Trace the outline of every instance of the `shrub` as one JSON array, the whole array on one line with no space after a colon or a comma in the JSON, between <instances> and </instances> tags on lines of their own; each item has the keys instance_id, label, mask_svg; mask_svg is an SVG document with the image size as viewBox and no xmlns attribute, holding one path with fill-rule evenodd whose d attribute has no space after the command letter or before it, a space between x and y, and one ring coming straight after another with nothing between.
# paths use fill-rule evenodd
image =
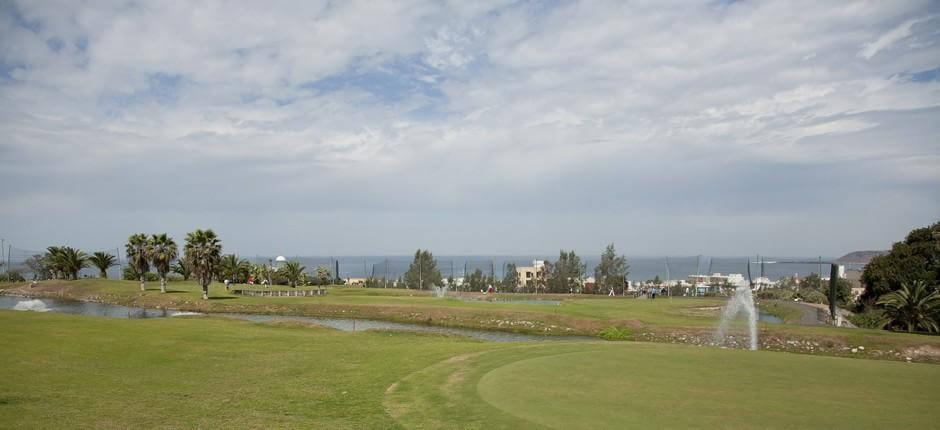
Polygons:
<instances>
[{"instance_id":1,"label":"shrub","mask_svg":"<svg viewBox=\"0 0 940 430\"><path fill-rule=\"evenodd\" d=\"M860 328L879 329L883 329L889 321L883 310L870 310L865 312L852 314L846 318L855 325Z\"/></svg>"},{"instance_id":2,"label":"shrub","mask_svg":"<svg viewBox=\"0 0 940 430\"><path fill-rule=\"evenodd\" d=\"M130 265L125 267L123 271L123 280L132 280L136 281L140 279L137 271ZM156 273L150 272L144 273L145 281L150 282L154 282L159 281L159 277Z\"/></svg>"},{"instance_id":3,"label":"shrub","mask_svg":"<svg viewBox=\"0 0 940 430\"><path fill-rule=\"evenodd\" d=\"M813 289L801 289L797 294L798 297L805 302L811 303L824 304L828 304L828 298L824 294L817 290Z\"/></svg>"},{"instance_id":4,"label":"shrub","mask_svg":"<svg viewBox=\"0 0 940 430\"><path fill-rule=\"evenodd\" d=\"M633 336L632 332L626 328L609 327L598 332L598 336L605 340L611 341L615 341L632 340Z\"/></svg>"},{"instance_id":5,"label":"shrub","mask_svg":"<svg viewBox=\"0 0 940 430\"><path fill-rule=\"evenodd\" d=\"M764 300L785 300L789 301L793 299L794 295L793 291L786 289L770 289L768 290L762 290L757 293L756 298Z\"/></svg>"},{"instance_id":6,"label":"shrub","mask_svg":"<svg viewBox=\"0 0 940 430\"><path fill-rule=\"evenodd\" d=\"M12 270L6 273L0 274L0 282L24 282L25 279L18 271Z\"/></svg>"}]
</instances>

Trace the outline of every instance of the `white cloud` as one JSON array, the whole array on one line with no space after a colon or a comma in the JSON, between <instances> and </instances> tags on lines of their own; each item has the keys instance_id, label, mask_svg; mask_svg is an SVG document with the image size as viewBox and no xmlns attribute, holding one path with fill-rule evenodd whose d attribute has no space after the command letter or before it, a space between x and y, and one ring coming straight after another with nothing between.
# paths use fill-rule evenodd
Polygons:
<instances>
[{"instance_id":1,"label":"white cloud","mask_svg":"<svg viewBox=\"0 0 940 430\"><path fill-rule=\"evenodd\" d=\"M63 192L110 211L149 210L160 212L177 204L203 211L237 201L247 212L276 206L285 211L330 210L375 213L423 208L429 213L492 210L520 211L536 219L559 210L575 212L600 233L624 228L607 218L591 223L595 213L641 207L651 211L681 211L687 202L714 198L717 213L746 218L753 205L741 204L765 195L724 185L734 181L715 170L744 175L757 165L780 173L762 180L791 199L811 199L821 191L801 189L786 176L823 171L843 162L871 162L871 187L910 187L923 212L937 213L939 202L920 191L925 184L935 185L938 130L928 118L940 108L940 82L912 82L903 76L937 67L936 7L931 2L737 2L720 7L682 2L401 2L303 2L232 6L222 3L146 5L27 2L0 7L0 173L10 184L0 195L4 201L44 201ZM799 200L775 207L783 218L798 219L792 208L812 206ZM852 173L846 169L825 180L846 185ZM407 237L392 233L382 240L414 247ZM857 226L878 225L876 218L859 215ZM556 192L574 200L557 209ZM495 245L493 251L518 252L520 247ZM302 242L292 236L279 239L293 243L303 254ZM799 254L797 240L779 236ZM126 198L145 189L148 198ZM160 193L163 182L173 187L172 193Z\"/></svg>"},{"instance_id":2,"label":"white cloud","mask_svg":"<svg viewBox=\"0 0 940 430\"><path fill-rule=\"evenodd\" d=\"M857 55L861 58L869 60L881 51L890 47L898 42L907 38L913 34L913 27L918 24L935 19L935 15L908 20L887 32L883 34L874 41L864 44Z\"/></svg>"}]
</instances>

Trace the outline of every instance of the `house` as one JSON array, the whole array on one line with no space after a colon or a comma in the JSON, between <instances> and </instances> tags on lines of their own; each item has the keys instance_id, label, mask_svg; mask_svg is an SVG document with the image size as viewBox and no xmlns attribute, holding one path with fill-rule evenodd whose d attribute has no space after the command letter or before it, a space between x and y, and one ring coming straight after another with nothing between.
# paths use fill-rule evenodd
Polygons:
<instances>
[{"instance_id":1,"label":"house","mask_svg":"<svg viewBox=\"0 0 940 430\"><path fill-rule=\"evenodd\" d=\"M747 284L742 274L733 274L723 275L720 273L714 273L710 275L688 275L688 283L695 285L701 284L706 285L714 285L719 286L727 284L734 286L742 286Z\"/></svg>"},{"instance_id":2,"label":"house","mask_svg":"<svg viewBox=\"0 0 940 430\"><path fill-rule=\"evenodd\" d=\"M535 281L544 267L545 263L544 260L534 260L532 266L521 266L516 268L519 279L518 287L526 288L530 283Z\"/></svg>"}]
</instances>

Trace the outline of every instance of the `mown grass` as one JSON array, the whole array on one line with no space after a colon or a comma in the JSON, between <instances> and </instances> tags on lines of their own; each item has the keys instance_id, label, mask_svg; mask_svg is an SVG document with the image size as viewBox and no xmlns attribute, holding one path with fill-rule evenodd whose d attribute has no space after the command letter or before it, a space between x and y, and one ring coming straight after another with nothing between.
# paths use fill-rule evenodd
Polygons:
<instances>
[{"instance_id":1,"label":"mown grass","mask_svg":"<svg viewBox=\"0 0 940 430\"><path fill-rule=\"evenodd\" d=\"M596 335L602 330L612 327L627 329L636 334L681 332L710 333L717 325L718 309L725 301L719 298L661 298L654 300L599 296L565 295L539 296L562 301L560 305L552 305L474 301L432 297L429 292L399 289L369 289L353 287L328 287L328 295L320 297L249 297L233 295L217 282L210 286L210 301L201 300L201 289L193 282L170 282L168 294L160 294L158 283L148 283L146 292L141 292L136 281L86 279L78 281L47 281L31 289L27 283L12 286L16 293L60 295L66 297L148 307L166 307L205 312L238 312L350 317L425 323L482 329L494 329L558 335ZM858 345L880 348L876 356L870 348L866 353L877 358L903 359L904 355L895 355L899 351L926 345L935 349L928 361L940 361L940 336L908 335L877 330L856 330L826 327L805 327L796 325L760 323L761 334L783 339L820 340L833 346L830 351ZM763 301L761 308L791 321L798 320L797 310ZM481 298L481 294L464 294L464 298Z\"/></svg>"},{"instance_id":2,"label":"mown grass","mask_svg":"<svg viewBox=\"0 0 940 430\"><path fill-rule=\"evenodd\" d=\"M343 332L297 324L262 324L207 317L128 320L0 310L0 423L7 428L506 428L929 428L940 420L934 401L940 397L940 366L929 365L633 342L541 343L484 343L456 337L384 332Z\"/></svg>"},{"instance_id":3,"label":"mown grass","mask_svg":"<svg viewBox=\"0 0 940 430\"><path fill-rule=\"evenodd\" d=\"M128 320L8 311L0 311L0 418L3 428L388 428L397 426L380 405L385 389L402 376L453 355L490 348L494 346L459 338L399 333L362 332L348 333L319 328L280 326L209 318Z\"/></svg>"},{"instance_id":4,"label":"mown grass","mask_svg":"<svg viewBox=\"0 0 940 430\"><path fill-rule=\"evenodd\" d=\"M553 428L772 428L932 428L940 421L936 400L940 398L940 366L749 351L631 343L591 350L547 355L545 349L536 357L519 359L484 374L477 386L481 398L506 413L526 421Z\"/></svg>"}]
</instances>

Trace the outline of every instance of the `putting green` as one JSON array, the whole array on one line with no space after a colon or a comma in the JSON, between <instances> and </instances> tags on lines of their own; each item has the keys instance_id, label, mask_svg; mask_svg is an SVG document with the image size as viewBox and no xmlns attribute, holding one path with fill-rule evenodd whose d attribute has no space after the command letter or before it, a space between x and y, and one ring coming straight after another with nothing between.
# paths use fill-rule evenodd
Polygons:
<instances>
[{"instance_id":1,"label":"putting green","mask_svg":"<svg viewBox=\"0 0 940 430\"><path fill-rule=\"evenodd\" d=\"M664 344L591 342L587 343L526 345L456 356L409 375L387 389L384 404L387 412L406 428L743 428L933 428L940 419L936 403L940 396L940 366L932 365L800 355L775 352L730 350Z\"/></svg>"},{"instance_id":2,"label":"putting green","mask_svg":"<svg viewBox=\"0 0 940 430\"><path fill-rule=\"evenodd\" d=\"M498 409L529 422L552 428L928 428L940 422L936 401L940 398L940 366L762 352L731 351L718 349L635 344L625 347L543 356L517 361L494 369L480 379L478 389L482 398Z\"/></svg>"}]
</instances>

